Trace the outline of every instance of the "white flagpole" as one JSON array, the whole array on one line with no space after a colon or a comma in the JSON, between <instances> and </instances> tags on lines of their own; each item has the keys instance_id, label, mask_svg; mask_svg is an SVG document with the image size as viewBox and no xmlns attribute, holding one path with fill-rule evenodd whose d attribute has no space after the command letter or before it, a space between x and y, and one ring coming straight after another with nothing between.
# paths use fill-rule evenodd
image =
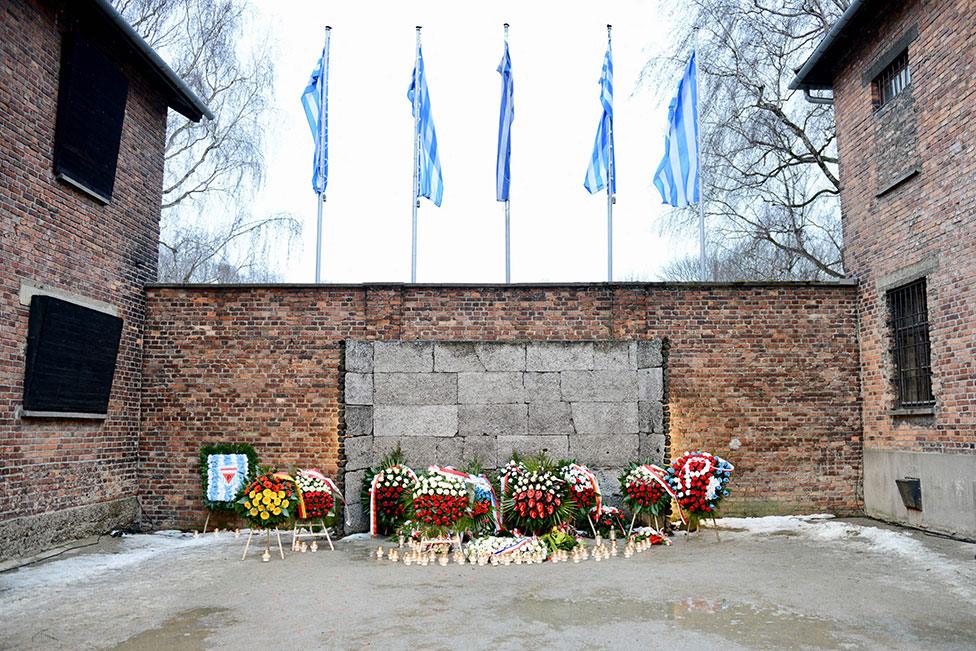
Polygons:
<instances>
[{"instance_id":1,"label":"white flagpole","mask_svg":"<svg viewBox=\"0 0 976 651\"><path fill-rule=\"evenodd\" d=\"M710 279L706 254L705 231L705 220L703 174L701 140L700 101L696 107L696 146L698 150L697 162L698 166L699 214L700 263L702 280L704 282ZM700 99L698 92L698 62L697 55L698 31L696 27L693 34L695 61L695 85L696 99Z\"/></svg>"},{"instance_id":2,"label":"white flagpole","mask_svg":"<svg viewBox=\"0 0 976 651\"><path fill-rule=\"evenodd\" d=\"M421 35L421 26L416 26L416 55L413 84L414 88L413 101L414 127L414 149L412 220L411 272L411 283L416 283L417 259L417 239L419 196L419 136L419 112L418 107L420 91L418 80L418 69L420 57Z\"/></svg>"},{"instance_id":3,"label":"white flagpole","mask_svg":"<svg viewBox=\"0 0 976 651\"><path fill-rule=\"evenodd\" d=\"M507 285L511 282L510 239L510 200L506 199L504 203L505 227L505 281ZM508 45L509 24L504 22L504 38L506 50ZM510 195L510 184L509 186L509 197Z\"/></svg>"},{"instance_id":4,"label":"white flagpole","mask_svg":"<svg viewBox=\"0 0 976 651\"><path fill-rule=\"evenodd\" d=\"M327 126L326 122L327 116L329 54L331 26L325 26L325 46L322 65L322 91L320 100L319 131L319 178L323 178L325 171L325 160L323 154L323 149L327 132ZM325 192L318 193L317 210L315 282L321 283L321 262L323 217L324 205L326 198Z\"/></svg>"},{"instance_id":5,"label":"white flagpole","mask_svg":"<svg viewBox=\"0 0 976 651\"><path fill-rule=\"evenodd\" d=\"M608 135L609 140L608 145L609 149L607 195L607 264L608 282L613 282L613 223L612 210L615 199L613 194L614 174L613 129L611 120ZM612 27L609 23L607 26L608 42L608 49L610 48Z\"/></svg>"}]
</instances>

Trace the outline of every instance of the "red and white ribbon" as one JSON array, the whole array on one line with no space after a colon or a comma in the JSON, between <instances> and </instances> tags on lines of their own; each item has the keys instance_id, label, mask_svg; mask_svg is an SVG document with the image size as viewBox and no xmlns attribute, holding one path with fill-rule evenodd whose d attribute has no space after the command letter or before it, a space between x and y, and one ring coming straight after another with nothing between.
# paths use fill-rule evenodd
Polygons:
<instances>
[{"instance_id":1,"label":"red and white ribbon","mask_svg":"<svg viewBox=\"0 0 976 651\"><path fill-rule=\"evenodd\" d=\"M477 475L457 470L449 466L445 467L433 465L428 467L428 471L459 478L466 483L475 486L480 487L489 494L494 520L497 528L501 529L500 509L498 505L498 501L491 483L483 475Z\"/></svg>"},{"instance_id":2,"label":"red and white ribbon","mask_svg":"<svg viewBox=\"0 0 976 651\"><path fill-rule=\"evenodd\" d=\"M599 519L602 513L602 496L599 483L596 477L587 467L574 463L569 466L570 469L575 469L586 477L590 481L595 493L595 500L596 518Z\"/></svg>"},{"instance_id":3,"label":"red and white ribbon","mask_svg":"<svg viewBox=\"0 0 976 651\"><path fill-rule=\"evenodd\" d=\"M672 499L677 510L682 523L687 523L682 510L677 496L673 489L664 478L666 474L665 470L653 464L645 464L641 466L648 471L654 479Z\"/></svg>"}]
</instances>

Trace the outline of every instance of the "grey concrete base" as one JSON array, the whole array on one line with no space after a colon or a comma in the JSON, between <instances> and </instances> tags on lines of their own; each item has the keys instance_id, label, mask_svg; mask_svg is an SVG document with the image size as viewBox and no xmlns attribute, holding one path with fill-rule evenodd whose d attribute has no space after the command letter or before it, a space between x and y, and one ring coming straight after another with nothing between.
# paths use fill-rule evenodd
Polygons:
<instances>
[{"instance_id":1,"label":"grey concrete base","mask_svg":"<svg viewBox=\"0 0 976 651\"><path fill-rule=\"evenodd\" d=\"M970 539L976 539L976 455L904 452L878 449L864 449L864 492L865 510L868 515L881 519ZM923 510L916 511L905 509L894 480L907 477L920 478Z\"/></svg>"},{"instance_id":2,"label":"grey concrete base","mask_svg":"<svg viewBox=\"0 0 976 651\"><path fill-rule=\"evenodd\" d=\"M0 561L15 558L23 558L65 543L129 526L138 520L139 508L137 497L127 497L111 501L7 520L0 523Z\"/></svg>"}]
</instances>

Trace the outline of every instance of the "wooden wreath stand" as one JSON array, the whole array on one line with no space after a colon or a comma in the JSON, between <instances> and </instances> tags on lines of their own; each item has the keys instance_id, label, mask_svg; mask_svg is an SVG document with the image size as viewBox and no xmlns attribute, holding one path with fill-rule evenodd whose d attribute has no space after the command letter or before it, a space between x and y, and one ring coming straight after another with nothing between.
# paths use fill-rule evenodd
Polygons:
<instances>
[{"instance_id":1,"label":"wooden wreath stand","mask_svg":"<svg viewBox=\"0 0 976 651\"><path fill-rule=\"evenodd\" d=\"M334 546L328 530L330 528L324 523L324 518L321 517L316 519L295 520L293 530L292 547L292 551L298 551L300 544L300 539L305 538L318 538L325 537L329 545L330 550L334 551ZM319 531L315 532L315 527L319 527ZM304 533L304 529L309 530Z\"/></svg>"},{"instance_id":2,"label":"wooden wreath stand","mask_svg":"<svg viewBox=\"0 0 976 651\"><path fill-rule=\"evenodd\" d=\"M252 540L256 533L254 529L250 529L241 560L245 560ZM272 544L272 529L264 529L267 533L267 541L265 550L265 554L270 558L270 552ZM277 539L277 544L282 561L285 558L279 529L275 528L274 532ZM260 536L260 532L256 534Z\"/></svg>"}]
</instances>

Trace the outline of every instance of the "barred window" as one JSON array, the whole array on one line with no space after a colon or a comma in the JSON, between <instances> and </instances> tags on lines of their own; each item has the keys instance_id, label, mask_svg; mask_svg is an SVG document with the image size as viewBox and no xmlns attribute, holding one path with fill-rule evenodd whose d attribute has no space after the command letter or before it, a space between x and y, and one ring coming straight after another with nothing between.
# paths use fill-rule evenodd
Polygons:
<instances>
[{"instance_id":1,"label":"barred window","mask_svg":"<svg viewBox=\"0 0 976 651\"><path fill-rule=\"evenodd\" d=\"M897 407L907 408L932 405L934 401L931 379L931 363L926 291L926 282L924 278L888 292L888 297L892 334L892 357L894 364L897 393Z\"/></svg>"},{"instance_id":2,"label":"barred window","mask_svg":"<svg viewBox=\"0 0 976 651\"><path fill-rule=\"evenodd\" d=\"M875 107L880 108L889 102L903 91L911 82L911 73L909 65L908 50L906 49L883 69L879 75L874 79L873 84Z\"/></svg>"}]
</instances>

